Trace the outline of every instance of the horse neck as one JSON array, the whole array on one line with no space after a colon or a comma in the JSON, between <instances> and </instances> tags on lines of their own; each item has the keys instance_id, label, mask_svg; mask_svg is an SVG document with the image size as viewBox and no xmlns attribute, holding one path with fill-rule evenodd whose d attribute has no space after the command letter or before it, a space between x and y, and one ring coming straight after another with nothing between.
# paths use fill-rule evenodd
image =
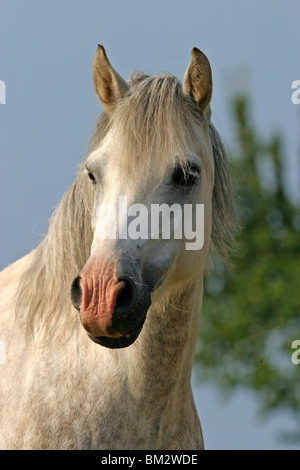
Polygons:
<instances>
[{"instance_id":1,"label":"horse neck","mask_svg":"<svg viewBox=\"0 0 300 470\"><path fill-rule=\"evenodd\" d=\"M128 383L131 392L136 400L141 400L145 409L146 402L153 412L153 406L164 407L171 396L176 397L185 396L190 390L191 375L195 351L200 328L200 320L203 285L203 272L197 279L184 287L179 294L169 297L168 302L153 304L149 310L145 324L139 338L127 352L129 356L127 361L128 371Z\"/></svg>"}]
</instances>

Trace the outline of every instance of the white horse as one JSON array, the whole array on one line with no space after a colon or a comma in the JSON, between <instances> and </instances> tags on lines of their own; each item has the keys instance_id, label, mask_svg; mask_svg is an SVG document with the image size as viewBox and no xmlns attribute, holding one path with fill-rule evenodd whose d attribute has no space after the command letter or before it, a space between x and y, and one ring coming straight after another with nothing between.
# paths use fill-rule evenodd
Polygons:
<instances>
[{"instance_id":1,"label":"white horse","mask_svg":"<svg viewBox=\"0 0 300 470\"><path fill-rule=\"evenodd\" d=\"M0 273L0 334L6 348L6 365L1 365L0 412L0 449L203 449L203 438L191 388L191 375L200 322L204 269L209 246L213 244L226 259L231 240L235 214L234 191L223 146L215 129L210 122L210 101L212 93L212 80L209 60L195 47L182 84L172 75L147 76L139 72L132 74L128 83L113 69L102 46L98 46L93 66L93 74L95 90L105 110L95 128L87 157L81 166L76 179L66 193L50 221L48 234L36 249ZM163 238L161 231L145 236L123 236L132 221L138 235L142 221L138 216L140 207L150 210L155 204L190 206L195 216L197 204L204 204L204 246L200 249L186 249L187 237ZM103 222L101 207L114 207L118 211L125 196L131 212L119 218L117 237L106 237L107 221ZM170 226L174 229L174 220L170 217Z\"/></svg>"}]
</instances>

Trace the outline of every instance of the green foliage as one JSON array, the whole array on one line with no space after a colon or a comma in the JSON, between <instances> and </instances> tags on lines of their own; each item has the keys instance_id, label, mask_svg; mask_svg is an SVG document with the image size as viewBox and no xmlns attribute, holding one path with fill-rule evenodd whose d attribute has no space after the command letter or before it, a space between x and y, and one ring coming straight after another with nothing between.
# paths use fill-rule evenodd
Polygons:
<instances>
[{"instance_id":1,"label":"green foliage","mask_svg":"<svg viewBox=\"0 0 300 470\"><path fill-rule=\"evenodd\" d=\"M240 217L242 229L238 237L239 249L233 257L233 267L228 269L216 260L216 269L205 282L202 324L198 351L196 357L201 378L216 383L226 393L236 387L243 387L256 392L260 398L263 410L272 411L286 409L295 417L296 427L290 434L294 437L300 436L300 365L294 365L290 357L294 351L291 347L292 342L300 336L300 208L292 204L287 195L283 184L284 166L284 152L281 138L277 135L272 136L267 143L263 142L250 122L248 100L243 96L237 96L233 102L233 117L238 147L237 155L230 159L240 201Z\"/></svg>"}]
</instances>

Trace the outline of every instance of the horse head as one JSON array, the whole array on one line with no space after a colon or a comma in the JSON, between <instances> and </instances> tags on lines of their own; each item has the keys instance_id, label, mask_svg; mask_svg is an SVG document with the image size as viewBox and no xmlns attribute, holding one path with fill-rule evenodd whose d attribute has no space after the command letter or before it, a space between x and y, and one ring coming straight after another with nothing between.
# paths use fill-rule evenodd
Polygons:
<instances>
[{"instance_id":1,"label":"horse head","mask_svg":"<svg viewBox=\"0 0 300 470\"><path fill-rule=\"evenodd\" d=\"M102 46L98 46L93 65L93 75L95 91L105 111L102 117L103 139L92 149L85 162L86 177L94 187L94 205L92 219L93 239L90 258L74 279L71 288L71 297L74 307L79 311L82 324L93 341L107 347L118 348L129 346L136 340L142 329L151 303L159 302L170 290L179 289L195 278L203 270L211 236L212 214L212 197L214 182L214 161L210 133L210 101L212 93L212 79L209 61L199 49L193 47L190 61L182 84L172 75L147 76L141 73L133 73L128 84L112 67Z\"/></svg>"}]
</instances>

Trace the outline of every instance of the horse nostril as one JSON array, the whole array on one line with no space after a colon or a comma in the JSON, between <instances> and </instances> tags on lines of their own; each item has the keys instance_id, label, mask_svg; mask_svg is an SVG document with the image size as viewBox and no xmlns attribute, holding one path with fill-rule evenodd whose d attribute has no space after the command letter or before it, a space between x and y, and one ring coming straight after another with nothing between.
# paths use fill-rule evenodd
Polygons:
<instances>
[{"instance_id":1,"label":"horse nostril","mask_svg":"<svg viewBox=\"0 0 300 470\"><path fill-rule=\"evenodd\" d=\"M122 280L125 284L120 290L117 295L115 302L115 310L117 313L121 313L129 311L136 301L136 288L134 283L130 279L126 277L121 277L123 278L117 279L121 282Z\"/></svg>"},{"instance_id":2,"label":"horse nostril","mask_svg":"<svg viewBox=\"0 0 300 470\"><path fill-rule=\"evenodd\" d=\"M75 277L72 282L71 289L71 300L74 307L79 311L80 311L80 307L82 300L82 292L80 284L81 277L79 272Z\"/></svg>"}]
</instances>

